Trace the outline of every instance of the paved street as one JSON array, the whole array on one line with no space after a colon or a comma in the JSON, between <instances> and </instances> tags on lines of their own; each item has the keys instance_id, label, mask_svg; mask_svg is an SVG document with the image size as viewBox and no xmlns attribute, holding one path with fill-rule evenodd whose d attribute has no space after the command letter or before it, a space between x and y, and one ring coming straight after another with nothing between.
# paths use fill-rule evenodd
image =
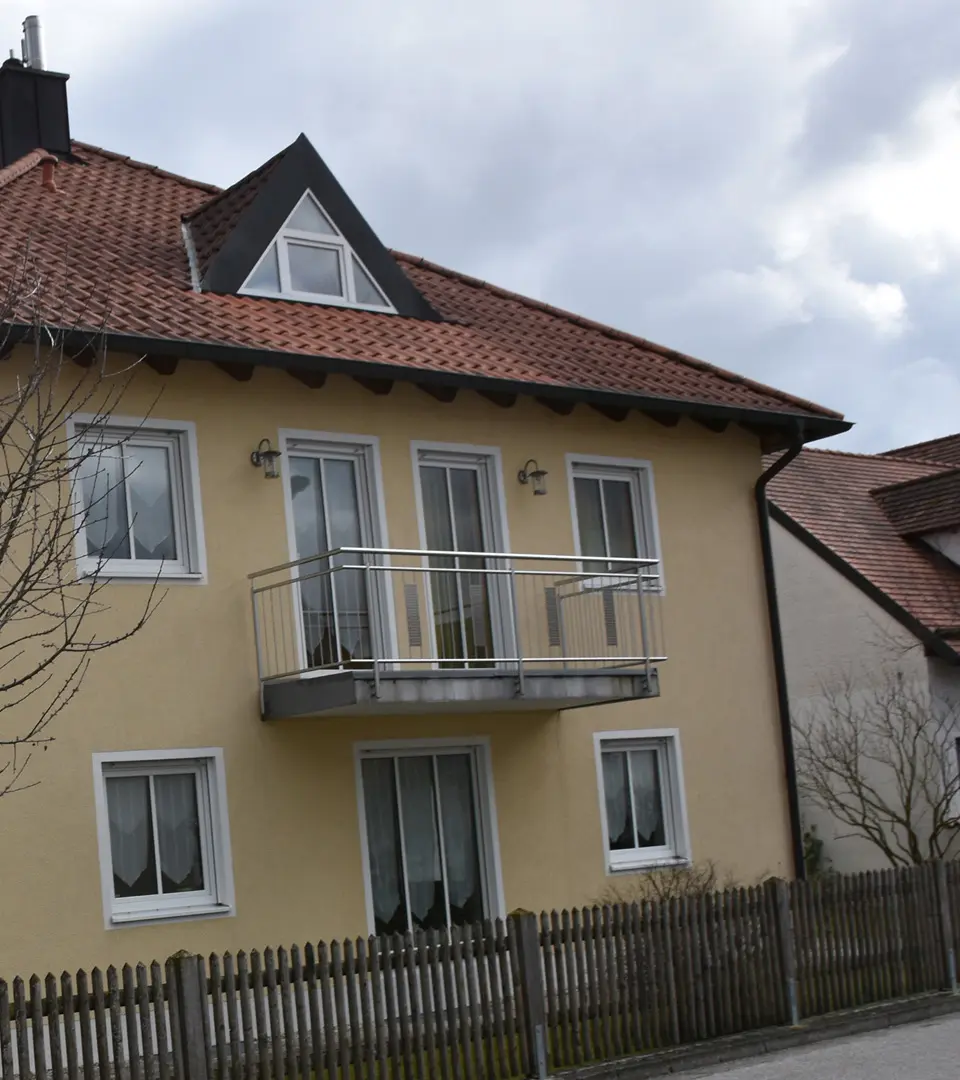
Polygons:
<instances>
[{"instance_id":1,"label":"paved street","mask_svg":"<svg viewBox=\"0 0 960 1080\"><path fill-rule=\"evenodd\" d=\"M960 1016L951 1016L937 1020L888 1029L870 1034L844 1038L803 1049L787 1051L742 1063L689 1073L688 1077L715 1078L726 1080L866 1080L955 1080L960 1074Z\"/></svg>"}]
</instances>

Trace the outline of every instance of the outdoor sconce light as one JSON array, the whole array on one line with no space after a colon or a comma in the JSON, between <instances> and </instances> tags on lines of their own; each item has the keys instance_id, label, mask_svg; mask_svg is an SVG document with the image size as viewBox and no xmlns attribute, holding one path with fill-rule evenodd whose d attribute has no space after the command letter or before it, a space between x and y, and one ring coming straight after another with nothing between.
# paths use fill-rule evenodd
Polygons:
<instances>
[{"instance_id":1,"label":"outdoor sconce light","mask_svg":"<svg viewBox=\"0 0 960 1080\"><path fill-rule=\"evenodd\" d=\"M265 438L260 441L256 450L251 453L250 459L253 466L263 468L265 478L274 479L279 477L279 469L278 462L281 455L280 451L272 448L269 439Z\"/></svg>"},{"instance_id":2,"label":"outdoor sconce light","mask_svg":"<svg viewBox=\"0 0 960 1080\"><path fill-rule=\"evenodd\" d=\"M533 483L533 495L538 496L547 495L547 487L546 483L547 471L540 468L535 459L529 459L524 466L518 473L518 479L521 484Z\"/></svg>"}]
</instances>

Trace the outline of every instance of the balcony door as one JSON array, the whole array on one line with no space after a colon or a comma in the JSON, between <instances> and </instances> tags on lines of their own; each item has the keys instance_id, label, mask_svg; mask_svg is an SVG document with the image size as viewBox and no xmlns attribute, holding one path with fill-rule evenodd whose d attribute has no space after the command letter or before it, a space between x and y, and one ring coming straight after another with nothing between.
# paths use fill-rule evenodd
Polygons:
<instances>
[{"instance_id":1,"label":"balcony door","mask_svg":"<svg viewBox=\"0 0 960 1080\"><path fill-rule=\"evenodd\" d=\"M436 657L441 667L489 667L496 657L504 657L508 650L507 589L504 577L489 572L503 566L503 560L488 559L483 553L502 551L504 546L497 491L494 456L437 449L419 449L417 462L422 508L422 531L426 550L451 554L429 554L425 560L427 585Z\"/></svg>"},{"instance_id":2,"label":"balcony door","mask_svg":"<svg viewBox=\"0 0 960 1080\"><path fill-rule=\"evenodd\" d=\"M308 560L299 566L295 601L305 668L334 669L367 665L376 655L383 655L380 637L382 622L376 617L383 585L372 572L359 568L374 560L363 554L337 551L342 548L375 547L378 543L372 497L372 445L292 439L288 440L286 470L295 559Z\"/></svg>"}]
</instances>

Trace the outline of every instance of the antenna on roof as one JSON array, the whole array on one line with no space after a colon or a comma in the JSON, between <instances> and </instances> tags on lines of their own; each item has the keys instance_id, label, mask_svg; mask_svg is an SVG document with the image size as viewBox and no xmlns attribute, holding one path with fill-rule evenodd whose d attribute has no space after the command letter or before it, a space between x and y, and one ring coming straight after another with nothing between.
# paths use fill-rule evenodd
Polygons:
<instances>
[{"instance_id":1,"label":"antenna on roof","mask_svg":"<svg viewBox=\"0 0 960 1080\"><path fill-rule=\"evenodd\" d=\"M39 17L35 15L30 15L23 21L23 36L21 44L23 62L26 67L40 70L44 70L43 39L42 29Z\"/></svg>"}]
</instances>

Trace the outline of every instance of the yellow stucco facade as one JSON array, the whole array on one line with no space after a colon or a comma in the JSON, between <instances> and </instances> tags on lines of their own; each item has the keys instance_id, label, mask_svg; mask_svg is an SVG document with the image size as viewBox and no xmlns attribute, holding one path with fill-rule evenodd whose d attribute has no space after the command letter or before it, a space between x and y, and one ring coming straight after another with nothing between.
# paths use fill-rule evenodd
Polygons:
<instances>
[{"instance_id":1,"label":"yellow stucco facade","mask_svg":"<svg viewBox=\"0 0 960 1080\"><path fill-rule=\"evenodd\" d=\"M757 438L733 425L720 435L686 420L668 429L635 412L619 424L582 405L560 417L527 398L506 410L469 391L445 404L404 383L380 397L347 378L331 377L324 388L310 391L285 373L258 367L249 382L238 382L208 363L182 362L171 377L140 366L118 412L195 422L207 564L206 583L170 583L156 613L137 636L96 657L79 696L54 723L55 743L31 762L29 780L39 785L0 800L0 976L162 958L181 948L211 952L367 933L354 743L385 738L489 737L505 910L562 908L591 901L607 888L593 734L602 730L679 728L692 856L744 881L789 872L789 828L753 489L762 462ZM660 668L660 698L553 713L280 720L266 725L260 719L248 573L289 559L283 485L250 466L250 451L266 436L276 445L284 428L378 436L390 546L420 547L410 446L413 439L499 447L511 550L520 552L575 552L565 456L568 452L649 460L653 469L666 588L662 603L668 661ZM92 764L94 752L222 747L237 908L232 916L104 928ZM119 624L136 616L148 586L120 581L103 592ZM516 482L516 471L532 456L549 472L550 492L541 499Z\"/></svg>"}]
</instances>

